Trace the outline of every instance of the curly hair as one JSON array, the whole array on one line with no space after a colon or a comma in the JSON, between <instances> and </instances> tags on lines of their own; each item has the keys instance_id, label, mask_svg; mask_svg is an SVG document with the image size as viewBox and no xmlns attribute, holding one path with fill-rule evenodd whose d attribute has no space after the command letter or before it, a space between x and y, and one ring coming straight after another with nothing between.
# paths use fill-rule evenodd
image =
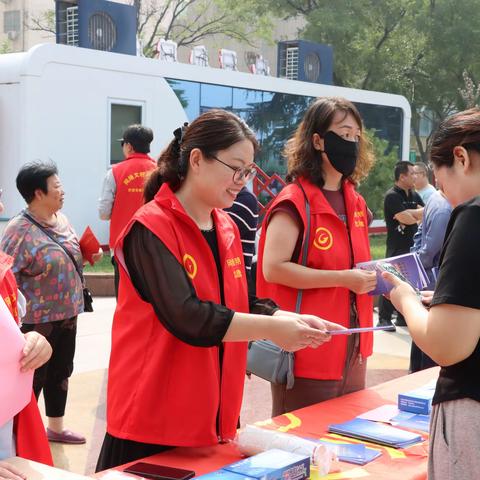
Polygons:
<instances>
[{"instance_id":1,"label":"curly hair","mask_svg":"<svg viewBox=\"0 0 480 480\"><path fill-rule=\"evenodd\" d=\"M340 97L322 97L316 99L309 107L305 115L293 136L288 141L283 152L288 162L287 182L292 182L299 177L303 177L320 186L324 186L324 178L320 155L313 145L312 137L316 133L323 137L330 127L337 112L343 112L345 116L351 114L359 125L361 132L359 143L359 153L355 170L348 178L356 185L367 176L375 161L371 142L363 128L363 124L360 114L352 102Z\"/></svg>"}]
</instances>

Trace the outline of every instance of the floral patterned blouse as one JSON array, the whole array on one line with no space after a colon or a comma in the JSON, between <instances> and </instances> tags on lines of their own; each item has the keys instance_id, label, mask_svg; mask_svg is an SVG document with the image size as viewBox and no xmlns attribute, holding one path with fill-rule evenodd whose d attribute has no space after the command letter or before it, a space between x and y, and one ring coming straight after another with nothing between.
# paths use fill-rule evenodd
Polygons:
<instances>
[{"instance_id":1,"label":"floral patterned blouse","mask_svg":"<svg viewBox=\"0 0 480 480\"><path fill-rule=\"evenodd\" d=\"M83 312L83 289L81 281L73 263L61 247L45 234L40 228L33 224L22 213L11 219L7 225L0 241L0 248L15 259L12 270L15 275L19 289L27 300L26 314L23 319L23 323L42 323L62 320L73 317ZM82 257L76 233L66 217L61 212L57 212L57 223L53 226L47 226L30 212L27 213L48 230L62 244L73 254L79 266L83 265Z\"/></svg>"}]
</instances>

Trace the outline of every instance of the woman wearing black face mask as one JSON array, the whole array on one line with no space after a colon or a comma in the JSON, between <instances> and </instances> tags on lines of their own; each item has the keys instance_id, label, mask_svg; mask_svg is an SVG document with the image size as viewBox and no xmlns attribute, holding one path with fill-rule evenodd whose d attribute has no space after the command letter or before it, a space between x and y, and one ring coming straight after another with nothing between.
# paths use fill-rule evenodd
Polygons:
<instances>
[{"instance_id":1,"label":"woman wearing black face mask","mask_svg":"<svg viewBox=\"0 0 480 480\"><path fill-rule=\"evenodd\" d=\"M376 274L353 268L356 263L370 260L368 226L371 215L362 197L355 190L356 183L367 174L373 163L373 156L368 142L363 134L361 117L353 103L341 98L319 98L311 105L296 132L287 145L285 151L288 163L287 185L277 197L266 214L263 225L258 258L257 291L259 296L272 298L285 310L295 311L299 289L303 290L300 309L302 313L314 314L347 327L372 326L373 299L366 294L376 287ZM291 390L284 385L272 385L273 409L274 416L364 388L366 373L366 358L372 354L373 337L371 333L332 337L332 341L316 350L306 348L295 353L295 384Z\"/></svg>"}]
</instances>

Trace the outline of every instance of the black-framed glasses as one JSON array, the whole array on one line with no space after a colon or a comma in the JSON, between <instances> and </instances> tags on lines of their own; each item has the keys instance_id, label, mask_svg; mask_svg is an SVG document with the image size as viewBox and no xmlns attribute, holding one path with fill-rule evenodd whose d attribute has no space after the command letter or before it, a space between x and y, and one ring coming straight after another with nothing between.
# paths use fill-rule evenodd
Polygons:
<instances>
[{"instance_id":1,"label":"black-framed glasses","mask_svg":"<svg viewBox=\"0 0 480 480\"><path fill-rule=\"evenodd\" d=\"M221 160L214 155L209 155L214 159L229 168L233 171L233 182L238 184L244 181L248 181L247 182L255 177L258 171L256 166L248 167L234 167Z\"/></svg>"}]
</instances>

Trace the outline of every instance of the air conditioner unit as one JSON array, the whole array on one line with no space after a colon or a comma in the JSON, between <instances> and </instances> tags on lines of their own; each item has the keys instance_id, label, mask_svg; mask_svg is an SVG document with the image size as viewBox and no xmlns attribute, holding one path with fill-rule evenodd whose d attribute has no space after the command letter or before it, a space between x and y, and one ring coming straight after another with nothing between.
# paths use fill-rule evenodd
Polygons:
<instances>
[{"instance_id":1,"label":"air conditioner unit","mask_svg":"<svg viewBox=\"0 0 480 480\"><path fill-rule=\"evenodd\" d=\"M19 32L17 31L11 30L13 31L8 31L7 34L8 39L14 41L12 40L16 40L19 36Z\"/></svg>"},{"instance_id":2,"label":"air conditioner unit","mask_svg":"<svg viewBox=\"0 0 480 480\"><path fill-rule=\"evenodd\" d=\"M57 43L111 52L137 55L136 34L136 8L133 6L106 0L55 0L56 6L56 29Z\"/></svg>"},{"instance_id":3,"label":"air conditioner unit","mask_svg":"<svg viewBox=\"0 0 480 480\"><path fill-rule=\"evenodd\" d=\"M286 41L279 42L278 47L277 77L316 83L329 84L333 84L333 48L328 45L321 44L300 40Z\"/></svg>"}]
</instances>

